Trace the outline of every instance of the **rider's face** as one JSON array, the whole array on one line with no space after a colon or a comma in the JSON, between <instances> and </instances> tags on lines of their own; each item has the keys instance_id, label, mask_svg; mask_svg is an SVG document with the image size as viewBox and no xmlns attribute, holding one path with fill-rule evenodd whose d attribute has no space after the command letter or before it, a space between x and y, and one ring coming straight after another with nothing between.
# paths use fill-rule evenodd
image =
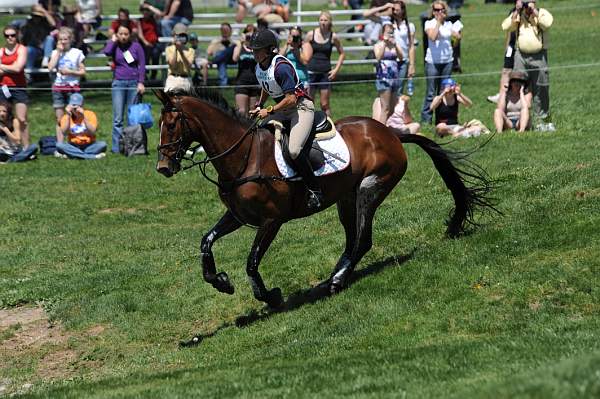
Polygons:
<instances>
[{"instance_id":1,"label":"rider's face","mask_svg":"<svg viewBox=\"0 0 600 399\"><path fill-rule=\"evenodd\" d=\"M269 54L269 50L266 48L263 48L259 49L254 49L253 51L253 55L256 62L262 65L268 58Z\"/></svg>"}]
</instances>

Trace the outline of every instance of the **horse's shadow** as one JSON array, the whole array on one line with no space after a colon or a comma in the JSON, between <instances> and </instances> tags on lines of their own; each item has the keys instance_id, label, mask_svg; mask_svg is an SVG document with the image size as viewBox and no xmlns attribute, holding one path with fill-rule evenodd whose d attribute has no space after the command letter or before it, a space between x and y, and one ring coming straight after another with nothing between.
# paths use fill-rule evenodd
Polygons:
<instances>
[{"instance_id":1,"label":"horse's shadow","mask_svg":"<svg viewBox=\"0 0 600 399\"><path fill-rule=\"evenodd\" d=\"M213 331L209 333L194 336L191 340L180 342L179 347L191 347L196 346L201 343L204 339L215 336L219 331L232 326L242 328L250 325L258 321L268 319L274 314L292 311L301 307L307 304L312 304L321 300L327 299L330 295L328 286L329 280L325 280L314 286L307 289L297 291L291 294L283 306L277 309L272 309L267 307L261 310L254 310L246 314L237 317L234 323L226 323L218 327ZM390 266L400 266L412 258L416 249L413 249L411 252L405 255L392 256L370 264L364 268L354 271L350 276L346 288L348 288L358 281L368 276L377 274Z\"/></svg>"}]
</instances>

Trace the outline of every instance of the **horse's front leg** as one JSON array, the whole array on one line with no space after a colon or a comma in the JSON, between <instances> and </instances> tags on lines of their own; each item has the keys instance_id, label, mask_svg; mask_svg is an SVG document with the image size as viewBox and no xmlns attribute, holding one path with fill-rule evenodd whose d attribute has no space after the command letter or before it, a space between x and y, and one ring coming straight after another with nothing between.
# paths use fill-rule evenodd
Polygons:
<instances>
[{"instance_id":1,"label":"horse's front leg","mask_svg":"<svg viewBox=\"0 0 600 399\"><path fill-rule=\"evenodd\" d=\"M258 270L260 262L263 256L276 236L281 226L281 222L270 221L260 227L257 233L247 260L247 267L246 271L256 299L267 303L271 308L277 308L283 305L283 300L280 288L275 288L271 290L267 290L265 286L262 278Z\"/></svg>"},{"instance_id":2,"label":"horse's front leg","mask_svg":"<svg viewBox=\"0 0 600 399\"><path fill-rule=\"evenodd\" d=\"M231 283L226 272L217 273L212 252L212 246L216 240L238 229L242 225L229 210L228 210L209 232L202 238L201 245L201 257L203 276L205 281L209 283L220 292L234 294L234 287Z\"/></svg>"}]
</instances>

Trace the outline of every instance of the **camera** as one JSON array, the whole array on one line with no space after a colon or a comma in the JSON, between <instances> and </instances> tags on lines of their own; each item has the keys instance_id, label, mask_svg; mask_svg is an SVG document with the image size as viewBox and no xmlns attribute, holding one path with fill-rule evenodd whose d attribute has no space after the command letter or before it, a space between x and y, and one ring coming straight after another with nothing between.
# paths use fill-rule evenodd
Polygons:
<instances>
[{"instance_id":1,"label":"camera","mask_svg":"<svg viewBox=\"0 0 600 399\"><path fill-rule=\"evenodd\" d=\"M176 38L176 42L182 44L186 44L188 40L188 36L186 35L177 35Z\"/></svg>"},{"instance_id":2,"label":"camera","mask_svg":"<svg viewBox=\"0 0 600 399\"><path fill-rule=\"evenodd\" d=\"M529 3L531 2L527 1L522 1L522 8L524 9L528 9L529 7Z\"/></svg>"},{"instance_id":3,"label":"camera","mask_svg":"<svg viewBox=\"0 0 600 399\"><path fill-rule=\"evenodd\" d=\"M250 41L252 37L252 33L246 33L244 36L245 41L250 42Z\"/></svg>"},{"instance_id":4,"label":"camera","mask_svg":"<svg viewBox=\"0 0 600 399\"><path fill-rule=\"evenodd\" d=\"M292 41L295 43L300 43L302 39L300 35L293 35L292 37Z\"/></svg>"}]
</instances>

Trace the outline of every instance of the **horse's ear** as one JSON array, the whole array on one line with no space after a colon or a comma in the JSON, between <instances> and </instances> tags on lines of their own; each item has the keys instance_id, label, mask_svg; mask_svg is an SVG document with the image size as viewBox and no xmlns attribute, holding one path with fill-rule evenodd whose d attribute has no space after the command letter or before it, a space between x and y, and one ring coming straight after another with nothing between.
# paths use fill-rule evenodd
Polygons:
<instances>
[{"instance_id":1,"label":"horse's ear","mask_svg":"<svg viewBox=\"0 0 600 399\"><path fill-rule=\"evenodd\" d=\"M164 106L172 104L171 103L171 99L163 90L153 89L152 89L155 95L161 102Z\"/></svg>"}]
</instances>

